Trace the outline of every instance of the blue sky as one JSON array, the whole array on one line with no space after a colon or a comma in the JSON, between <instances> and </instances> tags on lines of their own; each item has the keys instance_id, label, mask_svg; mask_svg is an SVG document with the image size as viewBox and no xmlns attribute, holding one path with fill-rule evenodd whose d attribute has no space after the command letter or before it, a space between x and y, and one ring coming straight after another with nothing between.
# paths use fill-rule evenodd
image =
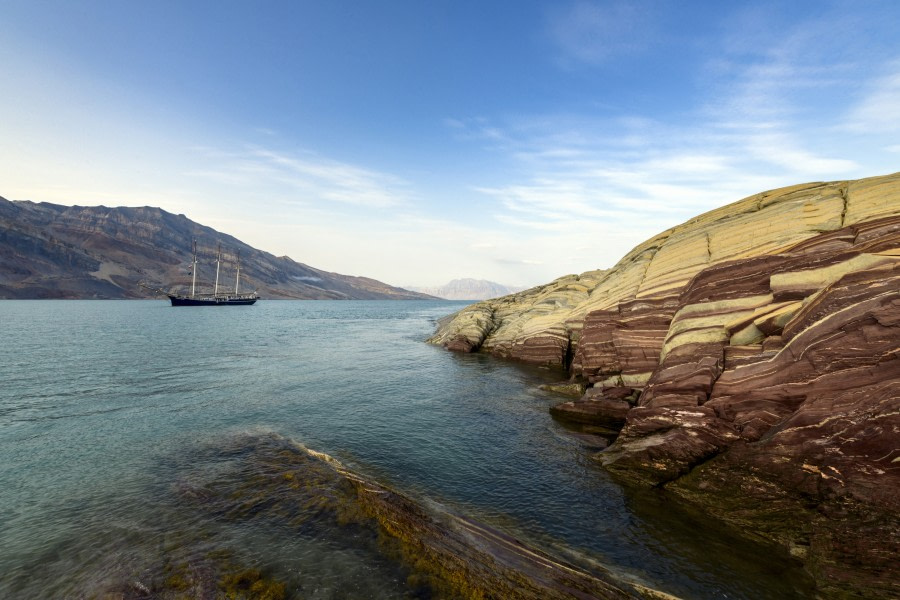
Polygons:
<instances>
[{"instance_id":1,"label":"blue sky","mask_svg":"<svg viewBox=\"0 0 900 600\"><path fill-rule=\"evenodd\" d=\"M397 285L437 285L462 276L518 285L540 284L561 275L611 266L636 243L704 211L771 188L808 181L863 177L900 171L900 2L666 2L405 0L68 2L3 0L0 5L0 196L81 205L154 205L215 227L262 249L331 271L372 277Z\"/></svg>"}]
</instances>

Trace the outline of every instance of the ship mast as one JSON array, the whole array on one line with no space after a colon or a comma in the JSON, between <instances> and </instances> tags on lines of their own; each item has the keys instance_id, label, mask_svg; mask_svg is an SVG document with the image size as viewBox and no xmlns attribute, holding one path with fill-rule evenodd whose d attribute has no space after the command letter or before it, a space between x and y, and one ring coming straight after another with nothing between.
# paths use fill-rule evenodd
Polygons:
<instances>
[{"instance_id":1,"label":"ship mast","mask_svg":"<svg viewBox=\"0 0 900 600\"><path fill-rule=\"evenodd\" d=\"M192 252L193 256L192 263L192 279L191 298L195 297L196 278L197 266L197 246L196 239L192 239Z\"/></svg>"},{"instance_id":2,"label":"ship mast","mask_svg":"<svg viewBox=\"0 0 900 600\"><path fill-rule=\"evenodd\" d=\"M215 287L214 292L214 296L218 296L218 287L220 267L221 251L221 244L218 244L217 250L216 273Z\"/></svg>"},{"instance_id":3,"label":"ship mast","mask_svg":"<svg viewBox=\"0 0 900 600\"><path fill-rule=\"evenodd\" d=\"M240 267L241 266L240 259L240 252L238 249L237 256L237 266L235 286L235 294L236 296L239 292Z\"/></svg>"}]
</instances>

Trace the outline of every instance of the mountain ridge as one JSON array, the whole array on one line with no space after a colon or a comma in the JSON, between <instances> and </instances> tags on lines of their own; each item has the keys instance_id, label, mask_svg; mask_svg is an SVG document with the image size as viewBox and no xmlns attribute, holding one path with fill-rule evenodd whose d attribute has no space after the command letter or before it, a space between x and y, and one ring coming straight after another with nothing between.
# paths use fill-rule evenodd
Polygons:
<instances>
[{"instance_id":1,"label":"mountain ridge","mask_svg":"<svg viewBox=\"0 0 900 600\"><path fill-rule=\"evenodd\" d=\"M468 278L457 278L443 285L431 287L408 286L407 289L449 300L485 300L500 297L528 289L520 286L510 286L482 279Z\"/></svg>"},{"instance_id":2,"label":"mountain ridge","mask_svg":"<svg viewBox=\"0 0 900 600\"><path fill-rule=\"evenodd\" d=\"M183 290L190 287L191 239L198 240L198 282L205 290L213 287L216 247L221 243L224 255L220 288L233 287L236 256L240 252L242 290L257 289L263 298L276 299L433 299L427 295L392 286L368 277L343 275L326 271L255 248L228 234L156 207L65 206L43 202L13 201L0 197L0 298L147 298L153 295L140 284L153 288Z\"/></svg>"}]
</instances>

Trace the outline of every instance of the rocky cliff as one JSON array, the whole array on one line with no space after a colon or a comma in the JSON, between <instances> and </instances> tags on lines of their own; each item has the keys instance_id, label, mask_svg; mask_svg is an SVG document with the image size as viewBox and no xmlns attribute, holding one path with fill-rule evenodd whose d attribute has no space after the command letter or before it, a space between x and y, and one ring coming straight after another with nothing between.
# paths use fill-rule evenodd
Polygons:
<instances>
[{"instance_id":1,"label":"rocky cliff","mask_svg":"<svg viewBox=\"0 0 900 600\"><path fill-rule=\"evenodd\" d=\"M896 597L900 592L896 557L900 548L900 208L900 174L861 180L801 185L760 194L692 219L639 245L610 270L565 277L540 288L468 307L444 323L431 341L455 350L487 352L523 361L565 367L585 389L583 398L555 407L554 416L613 429L610 446L596 456L602 465L629 484L660 487L750 534L782 544L817 577L826 596Z\"/></svg>"},{"instance_id":2,"label":"rocky cliff","mask_svg":"<svg viewBox=\"0 0 900 600\"><path fill-rule=\"evenodd\" d=\"M376 280L327 272L253 248L231 236L157 208L69 207L45 203L13 202L0 198L0 298L137 298L153 295L139 284L166 289L190 287L191 240L197 238L199 255L198 282L204 291L211 291L215 275L215 254L217 245L221 244L224 256L220 282L226 288L234 286L234 265L240 252L243 291L257 289L264 298L321 299L421 299L429 296L386 285Z\"/></svg>"}]
</instances>

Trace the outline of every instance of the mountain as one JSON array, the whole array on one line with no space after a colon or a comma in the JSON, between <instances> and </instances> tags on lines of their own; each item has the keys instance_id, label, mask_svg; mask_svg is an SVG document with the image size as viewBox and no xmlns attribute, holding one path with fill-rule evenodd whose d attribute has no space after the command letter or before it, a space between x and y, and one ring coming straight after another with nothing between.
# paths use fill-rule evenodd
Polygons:
<instances>
[{"instance_id":1,"label":"mountain","mask_svg":"<svg viewBox=\"0 0 900 600\"><path fill-rule=\"evenodd\" d=\"M478 280L469 278L455 279L444 285L437 287L410 287L411 290L449 300L483 300L507 295L520 291L526 288L508 286L485 280Z\"/></svg>"},{"instance_id":2,"label":"mountain","mask_svg":"<svg viewBox=\"0 0 900 600\"><path fill-rule=\"evenodd\" d=\"M154 207L72 207L26 201L0 200L0 298L148 298L154 294L142 287L142 283L153 288L190 288L191 239L198 241L198 287L211 292L215 275L215 254L218 243L223 247L223 260L220 288L233 288L236 253L240 253L242 291L257 289L263 298L302 299L428 299L427 295L390 286L370 278L349 276L324 271L256 249L231 236L194 222L183 215L175 215Z\"/></svg>"},{"instance_id":3,"label":"mountain","mask_svg":"<svg viewBox=\"0 0 900 600\"><path fill-rule=\"evenodd\" d=\"M575 389L580 398L554 406L550 413L571 427L606 433L604 440L593 442L598 463L624 484L658 489L669 499L691 503L707 518L730 524L738 535L768 539L802 562L818 581L820 597L896 597L896 546L900 535L900 473L897 440L900 417L900 175L896 174L859 180L804 184L761 193L692 219L637 246L611 269L566 276L525 292L474 304L441 321L431 342L459 351L481 351L508 358L567 369L570 379L561 389Z\"/></svg>"}]
</instances>

